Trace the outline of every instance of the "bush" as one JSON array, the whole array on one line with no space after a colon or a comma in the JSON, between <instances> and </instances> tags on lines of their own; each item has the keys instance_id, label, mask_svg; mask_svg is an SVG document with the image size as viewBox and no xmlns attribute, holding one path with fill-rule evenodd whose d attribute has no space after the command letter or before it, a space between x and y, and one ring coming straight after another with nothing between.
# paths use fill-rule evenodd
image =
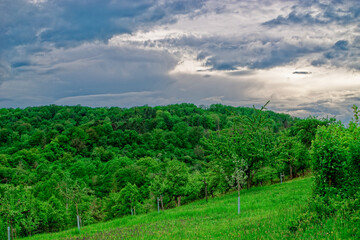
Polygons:
<instances>
[{"instance_id":1,"label":"bush","mask_svg":"<svg viewBox=\"0 0 360 240\"><path fill-rule=\"evenodd\" d=\"M315 189L315 194L319 194L321 196L330 196L339 195L343 198L352 197L359 189L360 184L359 173L359 166L358 162L360 141L360 133L359 129L356 125L352 124L347 128L340 124L333 124L327 127L323 127L319 128L315 139L312 146L312 152L313 168L315 175L316 182Z\"/></svg>"},{"instance_id":2,"label":"bush","mask_svg":"<svg viewBox=\"0 0 360 240\"><path fill-rule=\"evenodd\" d=\"M320 226L338 230L342 232L341 238L354 238L360 236L360 219L359 215L360 209L360 195L359 191L360 181L359 177L360 169L360 129L358 124L351 122L347 129L340 123L334 123L326 127L324 126L317 130L316 137L312 144L312 149L311 153L314 173L315 177L315 185L313 195L306 210L297 220L290 224L289 230L294 234L298 234L315 225L319 224Z\"/></svg>"}]
</instances>

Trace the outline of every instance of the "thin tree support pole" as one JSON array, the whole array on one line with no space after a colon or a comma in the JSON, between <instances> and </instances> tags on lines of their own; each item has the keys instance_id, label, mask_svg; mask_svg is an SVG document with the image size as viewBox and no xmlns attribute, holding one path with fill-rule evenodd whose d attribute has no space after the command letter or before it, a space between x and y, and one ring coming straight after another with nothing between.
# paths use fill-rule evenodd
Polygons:
<instances>
[{"instance_id":1,"label":"thin tree support pole","mask_svg":"<svg viewBox=\"0 0 360 240\"><path fill-rule=\"evenodd\" d=\"M9 225L7 229L8 231L8 240L11 240L11 230Z\"/></svg>"},{"instance_id":2,"label":"thin tree support pole","mask_svg":"<svg viewBox=\"0 0 360 240\"><path fill-rule=\"evenodd\" d=\"M80 218L78 214L77 216L77 225L79 233L80 233Z\"/></svg>"},{"instance_id":3,"label":"thin tree support pole","mask_svg":"<svg viewBox=\"0 0 360 240\"><path fill-rule=\"evenodd\" d=\"M205 178L204 178L205 192L206 203L207 201L208 203L208 199L207 188L207 183Z\"/></svg>"},{"instance_id":4,"label":"thin tree support pole","mask_svg":"<svg viewBox=\"0 0 360 240\"><path fill-rule=\"evenodd\" d=\"M157 198L157 203L158 213L160 213L160 209L159 198Z\"/></svg>"},{"instance_id":5,"label":"thin tree support pole","mask_svg":"<svg viewBox=\"0 0 360 240\"><path fill-rule=\"evenodd\" d=\"M14 239L14 233L12 223L12 221L10 221L11 231L12 229L11 234L11 238Z\"/></svg>"},{"instance_id":6,"label":"thin tree support pole","mask_svg":"<svg viewBox=\"0 0 360 240\"><path fill-rule=\"evenodd\" d=\"M238 180L238 214L240 214L240 183Z\"/></svg>"},{"instance_id":7,"label":"thin tree support pole","mask_svg":"<svg viewBox=\"0 0 360 240\"><path fill-rule=\"evenodd\" d=\"M163 198L161 194L160 197L161 207L162 211L164 211Z\"/></svg>"}]
</instances>

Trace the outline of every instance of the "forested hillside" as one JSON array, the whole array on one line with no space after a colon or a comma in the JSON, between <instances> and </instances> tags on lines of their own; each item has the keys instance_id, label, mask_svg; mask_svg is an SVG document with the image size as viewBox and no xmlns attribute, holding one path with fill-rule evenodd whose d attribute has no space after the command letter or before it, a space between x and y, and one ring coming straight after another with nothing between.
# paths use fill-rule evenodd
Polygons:
<instances>
[{"instance_id":1,"label":"forested hillside","mask_svg":"<svg viewBox=\"0 0 360 240\"><path fill-rule=\"evenodd\" d=\"M11 226L14 236L25 236L43 232L54 232L76 226L77 216L79 214L82 226L126 215L144 213L156 210L156 202L159 197L161 209L171 208L205 197L205 191L211 197L233 189L279 182L280 173L286 178L292 178L304 173L310 166L309 150L318 126L328 125L331 121L312 118L303 120L261 109L225 106L218 104L207 107L198 107L192 104L177 104L168 106L150 107L146 106L127 109L117 108L93 108L78 106L71 107L54 105L21 109L0 109L0 225L1 229L0 238L5 239L7 226Z\"/></svg>"}]
</instances>

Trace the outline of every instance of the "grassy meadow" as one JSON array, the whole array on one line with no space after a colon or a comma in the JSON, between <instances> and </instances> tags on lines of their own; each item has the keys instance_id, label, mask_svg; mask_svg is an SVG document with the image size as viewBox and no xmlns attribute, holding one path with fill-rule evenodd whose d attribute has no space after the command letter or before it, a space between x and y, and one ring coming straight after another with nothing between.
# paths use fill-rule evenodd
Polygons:
<instances>
[{"instance_id":1,"label":"grassy meadow","mask_svg":"<svg viewBox=\"0 0 360 240\"><path fill-rule=\"evenodd\" d=\"M297 238L301 239L306 235L310 238L326 238L327 234L318 229L314 229L303 236L293 236L289 231L289 225L302 211L306 207L307 199L311 196L313 178L309 177L269 186L257 187L241 191L241 214L237 215L237 192L209 199L208 203L204 200L197 201L174 209L170 209L160 213L155 212L148 214L124 217L111 221L82 227L80 235L76 228L57 233L37 235L23 239L31 240L60 239L290 239Z\"/></svg>"}]
</instances>

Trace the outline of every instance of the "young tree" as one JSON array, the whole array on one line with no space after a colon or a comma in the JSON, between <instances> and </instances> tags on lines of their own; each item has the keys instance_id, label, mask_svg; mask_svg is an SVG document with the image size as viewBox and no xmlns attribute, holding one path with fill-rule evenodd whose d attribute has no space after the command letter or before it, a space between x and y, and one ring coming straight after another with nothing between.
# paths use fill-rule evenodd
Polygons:
<instances>
[{"instance_id":1,"label":"young tree","mask_svg":"<svg viewBox=\"0 0 360 240\"><path fill-rule=\"evenodd\" d=\"M234 171L230 177L229 177L225 175L225 177L228 183L231 187L233 187L237 188L238 194L238 214L240 214L240 194L241 186L245 184L246 182L247 177L246 175L246 171L248 167L246 163L243 158L239 160L235 158L233 159L234 167Z\"/></svg>"},{"instance_id":2,"label":"young tree","mask_svg":"<svg viewBox=\"0 0 360 240\"><path fill-rule=\"evenodd\" d=\"M235 165L234 160L244 162L246 178L247 180L247 187L251 188L252 180L255 174L264 164L268 159L271 147L271 132L267 129L268 119L263 113L263 111L268 103L268 102L259 110L254 108L254 113L250 116L245 116L234 118L235 122L231 131L224 131L216 132L216 134L211 134L209 138L204 140L203 143L214 156L213 162L214 162L213 166L220 166L226 174L227 176L231 176L236 168Z\"/></svg>"},{"instance_id":3,"label":"young tree","mask_svg":"<svg viewBox=\"0 0 360 240\"><path fill-rule=\"evenodd\" d=\"M13 227L16 219L20 214L19 210L19 206L20 202L17 198L17 192L15 188L13 187L9 187L0 200L1 205L0 206L0 214L1 218L5 220L7 224L11 231L11 236L12 240L14 238L13 233Z\"/></svg>"},{"instance_id":4,"label":"young tree","mask_svg":"<svg viewBox=\"0 0 360 240\"><path fill-rule=\"evenodd\" d=\"M181 196L187 195L186 194L186 187L188 183L189 179L189 174L187 166L182 162L175 160L173 160L168 162L168 164L166 168L166 189L170 196L174 197L175 202L177 198L177 206L181 206Z\"/></svg>"},{"instance_id":5,"label":"young tree","mask_svg":"<svg viewBox=\"0 0 360 240\"><path fill-rule=\"evenodd\" d=\"M150 188L150 192L157 198L159 198L161 205L162 210L164 210L163 200L163 196L165 192L166 188L166 186L163 179L159 176L157 175L152 179L151 184L149 188Z\"/></svg>"},{"instance_id":6,"label":"young tree","mask_svg":"<svg viewBox=\"0 0 360 240\"><path fill-rule=\"evenodd\" d=\"M272 132L268 128L269 120L263 112L270 101L269 100L266 104L259 109L254 108L254 112L250 117L246 116L240 119L240 124L234 133L234 142L235 150L236 154L242 158L245 162L247 166L247 170L245 171L247 176L247 187L250 188L252 183L252 180L255 174L267 161L270 153L271 147Z\"/></svg>"},{"instance_id":7,"label":"young tree","mask_svg":"<svg viewBox=\"0 0 360 240\"><path fill-rule=\"evenodd\" d=\"M136 185L129 183L127 183L125 187L121 190L119 194L121 203L122 204L122 208L121 210L123 214L125 214L129 212L129 208L130 209L131 213L135 215L136 211L136 207L140 202L140 196L139 191Z\"/></svg>"},{"instance_id":8,"label":"young tree","mask_svg":"<svg viewBox=\"0 0 360 240\"><path fill-rule=\"evenodd\" d=\"M290 136L286 131L278 137L277 142L275 149L277 161L282 165L287 165L289 169L289 173L290 179L293 179L294 175L297 171L297 168L303 166L301 165L306 165L306 160L308 163L309 159L306 159L308 150L306 148L296 137Z\"/></svg>"}]
</instances>

